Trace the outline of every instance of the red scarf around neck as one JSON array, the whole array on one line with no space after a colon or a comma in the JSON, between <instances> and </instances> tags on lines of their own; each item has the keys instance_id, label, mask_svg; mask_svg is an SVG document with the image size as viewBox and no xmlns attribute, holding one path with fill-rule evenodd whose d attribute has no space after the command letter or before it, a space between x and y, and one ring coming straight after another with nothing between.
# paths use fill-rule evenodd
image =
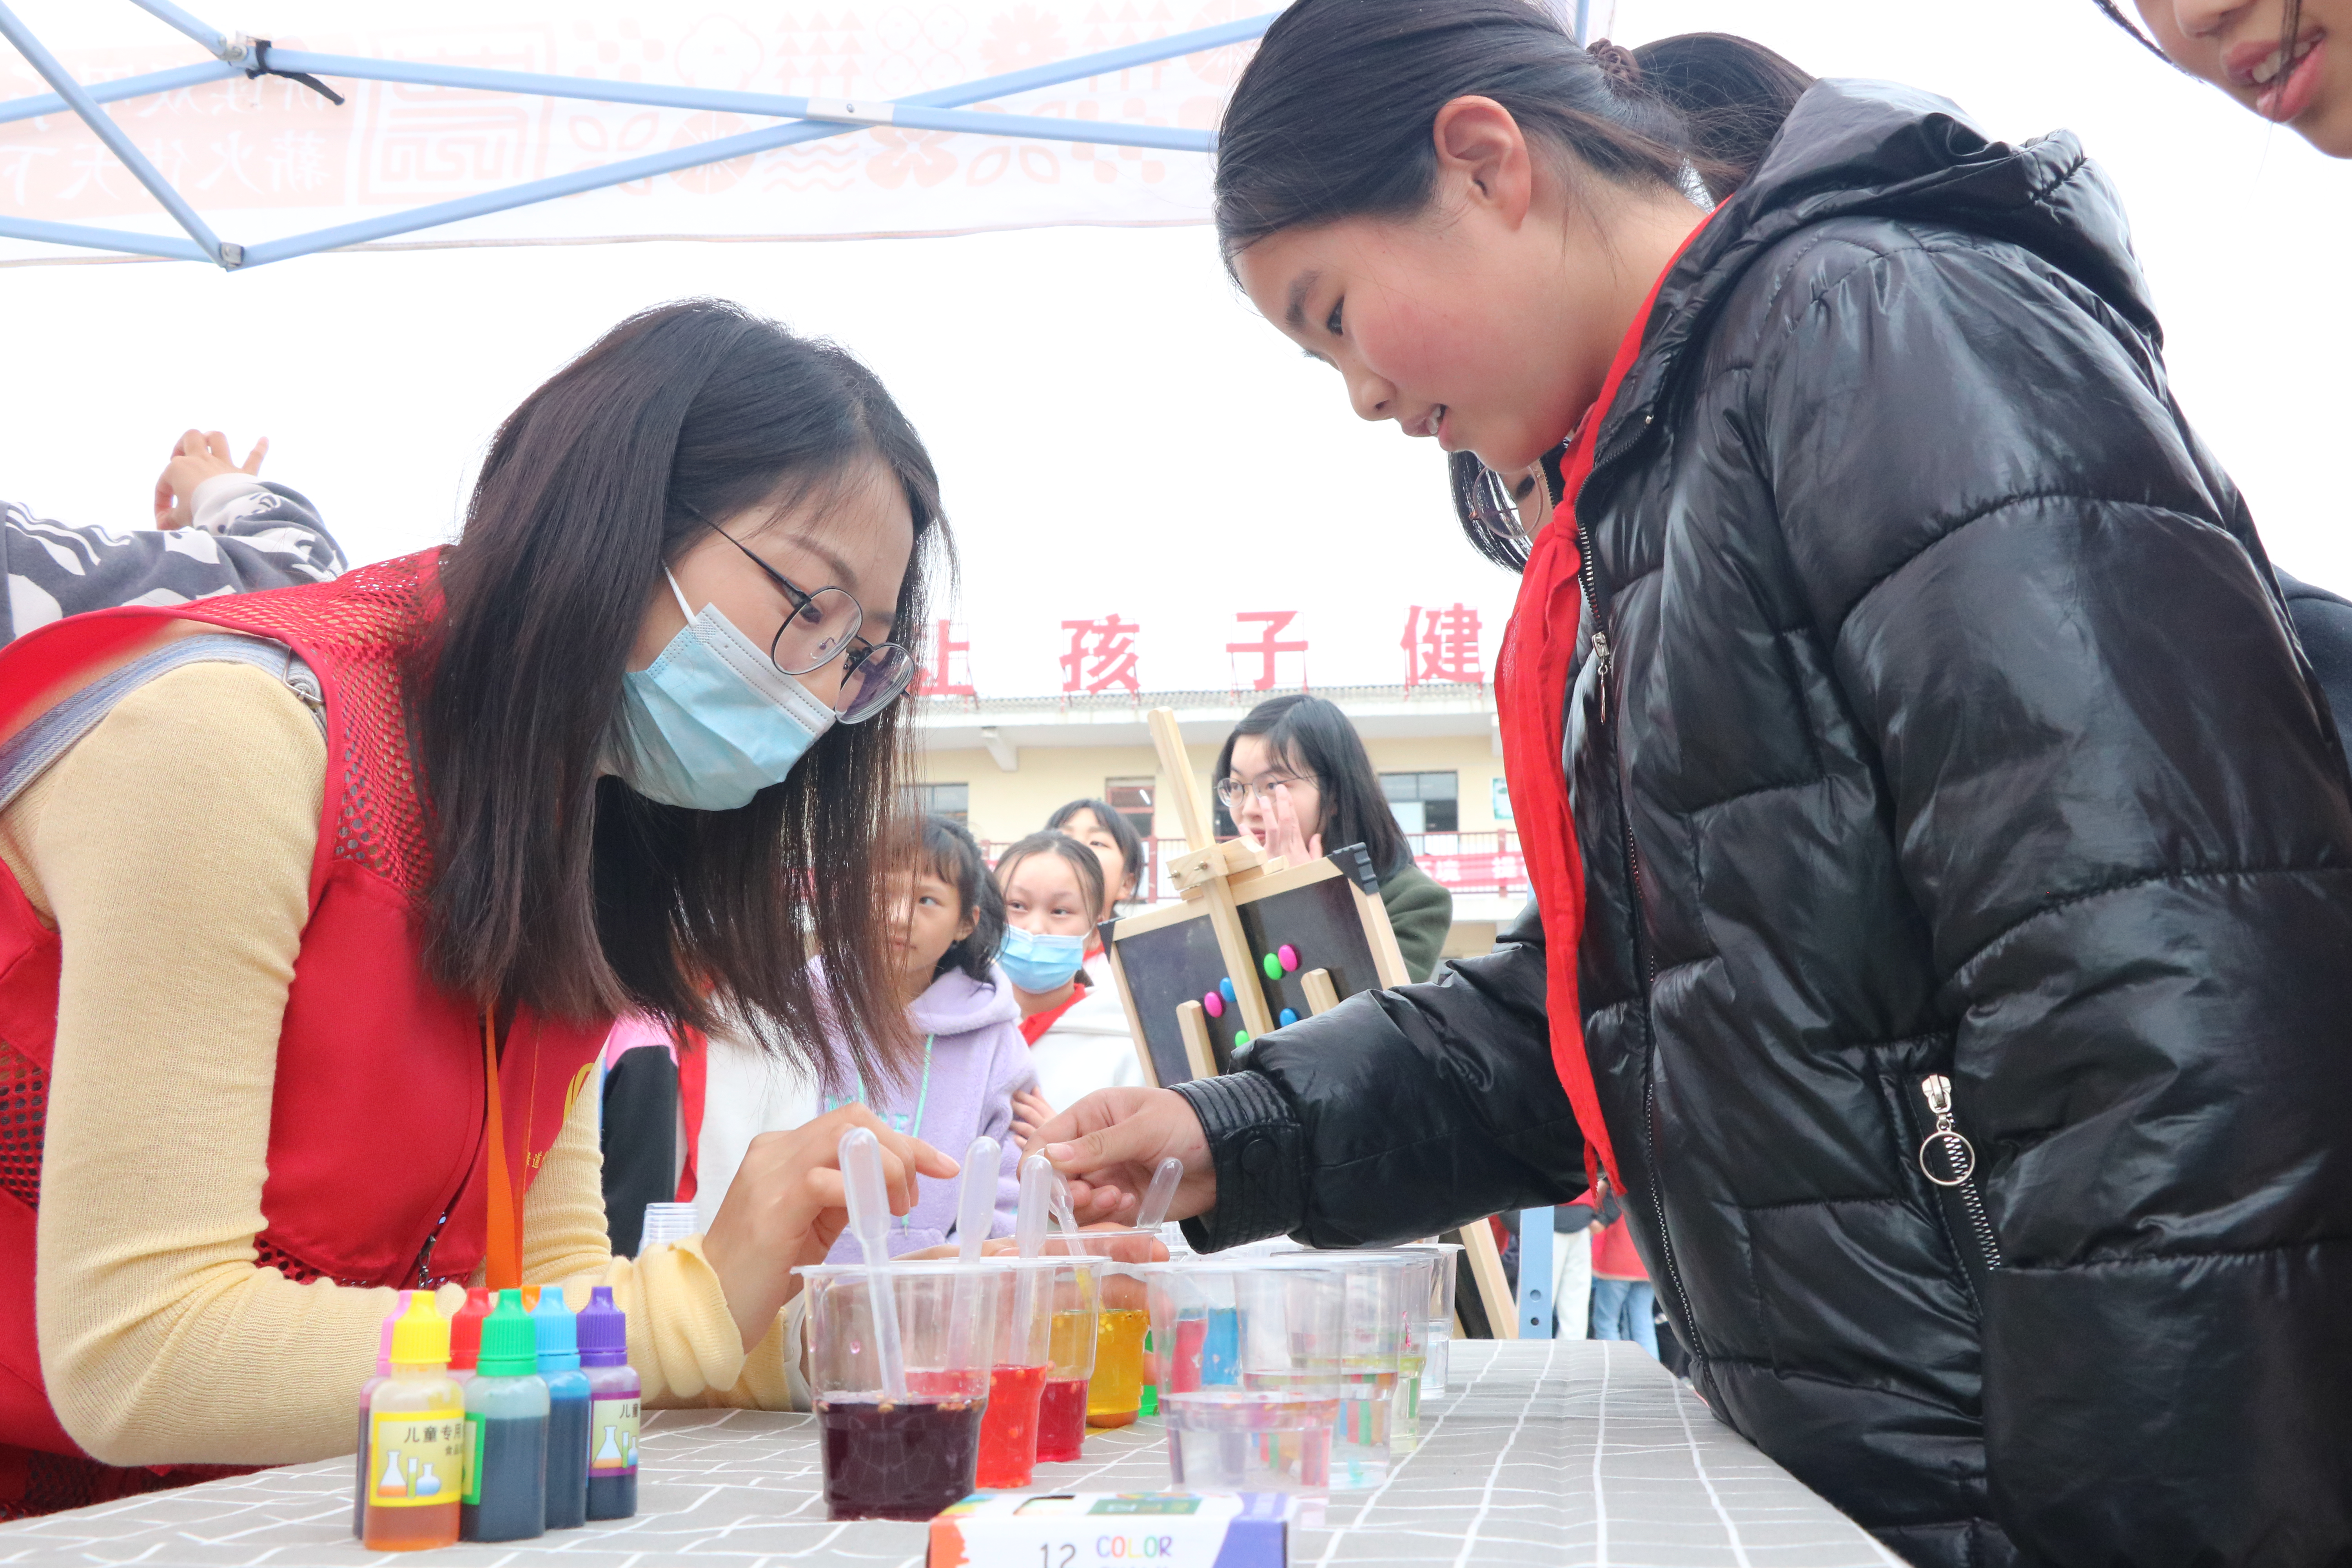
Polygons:
<instances>
[{"instance_id":1,"label":"red scarf around neck","mask_svg":"<svg viewBox=\"0 0 2352 1568\"><path fill-rule=\"evenodd\" d=\"M1659 289L1691 240L1686 238L1654 284L1619 347L1598 397L1580 422L1562 468L1562 499L1534 542L1498 658L1496 682L1507 779L1520 846L1540 910L1546 939L1549 1018L1554 1063L1586 1141L1588 1172L1605 1171L1613 1187L1622 1188L1584 1046L1577 984L1577 961L1584 921L1584 877L1570 815L1564 754L1565 709L1579 624L1580 561L1574 508L1578 493L1592 469L1598 431L1639 353Z\"/></svg>"}]
</instances>

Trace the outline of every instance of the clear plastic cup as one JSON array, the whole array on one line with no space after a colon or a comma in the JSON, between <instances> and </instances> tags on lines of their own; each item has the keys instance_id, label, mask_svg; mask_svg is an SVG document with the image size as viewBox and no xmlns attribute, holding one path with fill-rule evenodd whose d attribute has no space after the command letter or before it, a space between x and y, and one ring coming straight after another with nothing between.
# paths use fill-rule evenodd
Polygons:
<instances>
[{"instance_id":1,"label":"clear plastic cup","mask_svg":"<svg viewBox=\"0 0 2352 1568\"><path fill-rule=\"evenodd\" d=\"M1095 1365L1099 1302L1099 1262L1082 1256L1044 1259L1052 1266L1053 1295L1049 1317L1049 1371L1041 1397L1036 1458L1039 1462L1066 1462L1080 1459L1085 1432L1087 1393Z\"/></svg>"},{"instance_id":2,"label":"clear plastic cup","mask_svg":"<svg viewBox=\"0 0 2352 1568\"><path fill-rule=\"evenodd\" d=\"M973 1491L982 1420L988 1397L1001 1268L945 1261L894 1262L884 1270L898 1327L901 1390L890 1390L879 1361L872 1273L864 1264L799 1268L808 1296L804 1322L809 1343L810 1386L821 1428L826 1506L830 1520L884 1519L923 1521Z\"/></svg>"},{"instance_id":3,"label":"clear plastic cup","mask_svg":"<svg viewBox=\"0 0 2352 1568\"><path fill-rule=\"evenodd\" d=\"M1106 1228L1055 1234L1048 1238L1045 1251L1050 1256L1088 1256L1102 1261L1097 1282L1100 1300L1096 1334L1094 1370L1087 1393L1087 1423L1094 1427L1117 1427L1131 1424L1139 1415L1145 1375L1145 1337L1150 1326L1147 1290L1133 1270L1160 1258L1164 1251L1155 1229Z\"/></svg>"},{"instance_id":4,"label":"clear plastic cup","mask_svg":"<svg viewBox=\"0 0 2352 1568\"><path fill-rule=\"evenodd\" d=\"M1029 1486L1037 1458L1041 1405L1047 1382L1055 1371L1052 1350L1056 1271L1068 1272L1059 1260L995 1259L983 1264L987 1288L994 1294L994 1328L987 1405L981 1426L975 1485L986 1489L1008 1489Z\"/></svg>"},{"instance_id":5,"label":"clear plastic cup","mask_svg":"<svg viewBox=\"0 0 2352 1568\"><path fill-rule=\"evenodd\" d=\"M1433 1272L1420 1395L1423 1399L1445 1394L1448 1387L1450 1348L1462 1244L1439 1242L1412 1246L1402 1250L1429 1252L1440 1259Z\"/></svg>"},{"instance_id":6,"label":"clear plastic cup","mask_svg":"<svg viewBox=\"0 0 2352 1568\"><path fill-rule=\"evenodd\" d=\"M1154 1342L1160 1347L1160 1409L1167 1425L1172 1485L1194 1490L1320 1492L1332 1486L1332 1448L1348 1385L1342 1364L1347 1281L1337 1270L1257 1268L1255 1261L1239 1268L1196 1261L1140 1269L1150 1294Z\"/></svg>"},{"instance_id":7,"label":"clear plastic cup","mask_svg":"<svg viewBox=\"0 0 2352 1568\"><path fill-rule=\"evenodd\" d=\"M1266 1269L1307 1268L1338 1272L1345 1280L1340 1369L1340 1409L1335 1432L1331 1485L1335 1490L1378 1487L1386 1480L1395 1447L1399 1382L1406 1357L1418 1354L1425 1326L1422 1296L1412 1296L1411 1314L1405 1310L1409 1286L1426 1293L1426 1278L1405 1266L1408 1256L1392 1252L1302 1249L1271 1255L1263 1261ZM1421 1361L1414 1360L1413 1382L1417 1389ZM1417 1258L1426 1268L1425 1254Z\"/></svg>"}]
</instances>

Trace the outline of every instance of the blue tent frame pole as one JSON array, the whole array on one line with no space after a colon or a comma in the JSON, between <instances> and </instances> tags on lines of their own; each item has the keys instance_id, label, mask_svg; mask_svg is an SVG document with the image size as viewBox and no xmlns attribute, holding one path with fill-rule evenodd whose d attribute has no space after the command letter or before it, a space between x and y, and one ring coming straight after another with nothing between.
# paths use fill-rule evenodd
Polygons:
<instances>
[{"instance_id":1,"label":"blue tent frame pole","mask_svg":"<svg viewBox=\"0 0 2352 1568\"><path fill-rule=\"evenodd\" d=\"M208 26L168 0L131 0L132 4L184 34L215 55L221 55L226 40L226 35L220 29Z\"/></svg>"},{"instance_id":2,"label":"blue tent frame pole","mask_svg":"<svg viewBox=\"0 0 2352 1568\"><path fill-rule=\"evenodd\" d=\"M1094 142L1205 153L1213 149L1213 137L1207 132L1052 117L1021 116L926 107L906 100L826 100L796 96L746 93L388 60L272 48L267 57L274 70L421 85L824 121L854 129L879 123L914 129Z\"/></svg>"},{"instance_id":3,"label":"blue tent frame pole","mask_svg":"<svg viewBox=\"0 0 2352 1568\"><path fill-rule=\"evenodd\" d=\"M1579 45L1586 45L1591 42L1590 35L1590 16L1591 0L1576 0L1574 18L1574 36ZM134 3L143 3L143 0L134 0Z\"/></svg>"},{"instance_id":4,"label":"blue tent frame pole","mask_svg":"<svg viewBox=\"0 0 2352 1568\"><path fill-rule=\"evenodd\" d=\"M243 75L243 70L219 60L84 86L83 91L95 103L103 103L157 93L166 92ZM70 107L62 97L51 92L0 100L0 124L69 111Z\"/></svg>"},{"instance_id":5,"label":"blue tent frame pole","mask_svg":"<svg viewBox=\"0 0 2352 1568\"><path fill-rule=\"evenodd\" d=\"M224 246L96 104L0 3L0 30L34 63L57 93L0 102L0 123L72 107L220 266L244 268L376 240L527 205L877 126L1206 153L1215 145L1210 132L1059 118L961 111L965 105L1118 71L1255 39L1273 22L1272 13L898 99L856 101L695 89L286 50L270 50L268 63L278 71L772 116L791 123L253 246ZM184 255L171 243L136 235L138 246L116 243L117 231L0 218L0 235L152 255ZM240 73L222 63L124 79L101 89L110 100ZM132 1L217 52L226 38L164 0Z\"/></svg>"},{"instance_id":6,"label":"blue tent frame pole","mask_svg":"<svg viewBox=\"0 0 2352 1568\"><path fill-rule=\"evenodd\" d=\"M1523 1341L1553 1339L1553 1321L1556 1309L1555 1289L1553 1210L1549 1207L1519 1211L1517 1337Z\"/></svg>"},{"instance_id":7,"label":"blue tent frame pole","mask_svg":"<svg viewBox=\"0 0 2352 1568\"><path fill-rule=\"evenodd\" d=\"M105 110L98 105L5 5L0 5L0 31L162 205L205 252L207 258L233 266L217 237L176 190L136 147Z\"/></svg>"},{"instance_id":8,"label":"blue tent frame pole","mask_svg":"<svg viewBox=\"0 0 2352 1568\"><path fill-rule=\"evenodd\" d=\"M191 239L172 236L155 236L0 215L0 237L170 258L208 262L217 259Z\"/></svg>"}]
</instances>

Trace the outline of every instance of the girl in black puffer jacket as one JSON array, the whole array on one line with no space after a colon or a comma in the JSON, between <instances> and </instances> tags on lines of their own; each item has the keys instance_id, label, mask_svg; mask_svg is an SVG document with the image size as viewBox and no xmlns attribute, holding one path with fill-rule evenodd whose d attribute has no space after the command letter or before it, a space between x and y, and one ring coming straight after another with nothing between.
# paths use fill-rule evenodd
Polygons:
<instances>
[{"instance_id":1,"label":"girl in black puffer jacket","mask_svg":"<svg viewBox=\"0 0 2352 1568\"><path fill-rule=\"evenodd\" d=\"M1495 1210L1564 1201L1609 1169L1699 1388L1718 1415L1919 1564L2317 1564L2352 1558L2352 819L2344 755L2242 502L2169 397L2157 326L2113 192L2071 136L1990 143L1948 102L1897 86L1806 79L1763 51L1717 37L1587 54L1520 0L1300 0L1269 31L1229 108L1218 153L1219 219L1234 270L1271 322L1342 373L1356 408L1517 475L1553 452L1569 500L1523 550L1528 574L1501 668L1507 763L1542 904L1494 952L1265 1037L1229 1078L1096 1096L1044 1130L1058 1164L1126 1203L1164 1152L1188 1160L1180 1205L1204 1251L1281 1230L1326 1247L1417 1237Z\"/></svg>"}]
</instances>

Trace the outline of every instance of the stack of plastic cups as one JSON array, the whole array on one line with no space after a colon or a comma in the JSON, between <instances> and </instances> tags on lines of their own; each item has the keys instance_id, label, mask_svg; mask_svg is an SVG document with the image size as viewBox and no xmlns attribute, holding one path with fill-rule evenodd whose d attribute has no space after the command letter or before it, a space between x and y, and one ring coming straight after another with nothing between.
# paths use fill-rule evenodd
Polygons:
<instances>
[{"instance_id":1,"label":"stack of plastic cups","mask_svg":"<svg viewBox=\"0 0 2352 1568\"><path fill-rule=\"evenodd\" d=\"M677 1242L700 1233L701 1226L693 1203L664 1202L646 1205L637 1257L641 1258L654 1247Z\"/></svg>"},{"instance_id":2,"label":"stack of plastic cups","mask_svg":"<svg viewBox=\"0 0 2352 1568\"><path fill-rule=\"evenodd\" d=\"M1154 1261L1159 1253L1157 1226L1150 1229L1097 1229L1055 1235L1046 1245L1047 1255L1087 1255L1101 1261L1097 1287L1100 1300L1092 1373L1087 1395L1087 1422L1089 1426L1108 1428L1131 1425L1139 1415L1145 1375L1145 1337L1151 1326L1148 1293L1137 1269Z\"/></svg>"},{"instance_id":3,"label":"stack of plastic cups","mask_svg":"<svg viewBox=\"0 0 2352 1568\"><path fill-rule=\"evenodd\" d=\"M1097 1263L1081 1255L1043 1259L1052 1266L1049 1345L1050 1369L1041 1399L1036 1458L1042 1462L1072 1462L1081 1458L1090 1384L1096 1365L1099 1300Z\"/></svg>"},{"instance_id":4,"label":"stack of plastic cups","mask_svg":"<svg viewBox=\"0 0 2352 1568\"><path fill-rule=\"evenodd\" d=\"M983 1273L983 1287L994 1295L995 1332L986 1408L981 1428L975 1485L983 1489L1010 1489L1029 1486L1037 1458L1041 1401L1053 1368L1051 1348L1055 1305L1055 1259L995 1259L963 1266Z\"/></svg>"},{"instance_id":5,"label":"stack of plastic cups","mask_svg":"<svg viewBox=\"0 0 2352 1568\"><path fill-rule=\"evenodd\" d=\"M1171 1485L1197 1491L1319 1492L1335 1485L1334 1447L1348 1385L1343 1362L1347 1277L1342 1271L1301 1266L1234 1268L1188 1261L1141 1269L1150 1293L1154 1342L1161 1347L1161 1411L1167 1424Z\"/></svg>"},{"instance_id":6,"label":"stack of plastic cups","mask_svg":"<svg viewBox=\"0 0 2352 1568\"><path fill-rule=\"evenodd\" d=\"M828 1519L926 1521L973 1491L982 1418L988 1396L994 1335L995 1291L956 1290L973 1268L952 1261L898 1261L877 1272L862 1264L806 1267L795 1270L806 1282L811 1388L821 1427L824 1481ZM895 1351L877 1329L876 1274L887 1275L886 1294L897 1325Z\"/></svg>"}]
</instances>

